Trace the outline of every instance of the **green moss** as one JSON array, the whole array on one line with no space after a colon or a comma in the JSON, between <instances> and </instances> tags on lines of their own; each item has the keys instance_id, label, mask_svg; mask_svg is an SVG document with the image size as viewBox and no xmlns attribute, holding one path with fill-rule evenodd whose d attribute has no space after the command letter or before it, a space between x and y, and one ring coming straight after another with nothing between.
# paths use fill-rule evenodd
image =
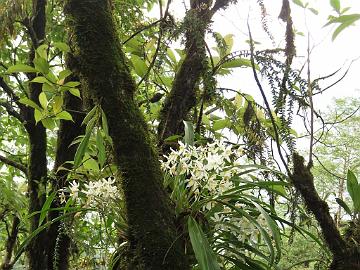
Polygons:
<instances>
[{"instance_id":1,"label":"green moss","mask_svg":"<svg viewBox=\"0 0 360 270\"><path fill-rule=\"evenodd\" d=\"M169 205L169 200L162 186L162 175L157 153L151 142L147 126L134 100L135 85L125 61L125 57L120 46L109 5L108 0L85 0L80 2L76 0L67 0L65 10L75 46L74 51L76 56L85 98L92 99L96 104L100 104L107 117L109 128L109 133L113 141L115 161L122 176L120 182L124 195L126 211L129 228L129 256L127 260L129 264L124 263L121 265L133 265L126 269L189 269L181 246L178 242L173 219L174 214Z\"/></svg>"}]
</instances>

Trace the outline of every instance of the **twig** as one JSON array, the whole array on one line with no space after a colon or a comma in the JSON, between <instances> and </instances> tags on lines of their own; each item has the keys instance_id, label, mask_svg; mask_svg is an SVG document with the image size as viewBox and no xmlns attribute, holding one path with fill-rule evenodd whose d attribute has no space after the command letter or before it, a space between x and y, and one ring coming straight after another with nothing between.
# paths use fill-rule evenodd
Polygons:
<instances>
[{"instance_id":1,"label":"twig","mask_svg":"<svg viewBox=\"0 0 360 270\"><path fill-rule=\"evenodd\" d=\"M308 161L311 166L312 164L313 147L314 139L314 107L312 93L311 75L310 72L310 35L308 32L308 38L307 57L307 74L308 88L308 92L310 108L310 136L309 161Z\"/></svg>"},{"instance_id":2,"label":"twig","mask_svg":"<svg viewBox=\"0 0 360 270\"><path fill-rule=\"evenodd\" d=\"M249 35L250 43L251 59L250 57L254 78L260 91L265 104L271 121L272 125L274 129L276 145L277 145L277 149L281 160L288 174L290 175L290 171L288 167L287 163L283 157L280 145L280 141L278 132L274 117L273 118L272 112L264 91L260 82L257 75L254 58L254 46L252 37L250 29L249 23L247 23Z\"/></svg>"}]
</instances>

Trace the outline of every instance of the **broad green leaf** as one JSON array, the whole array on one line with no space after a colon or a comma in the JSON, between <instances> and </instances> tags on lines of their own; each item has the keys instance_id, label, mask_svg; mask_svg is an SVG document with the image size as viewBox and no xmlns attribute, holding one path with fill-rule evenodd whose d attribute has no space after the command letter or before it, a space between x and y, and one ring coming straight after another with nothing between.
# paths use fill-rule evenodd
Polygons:
<instances>
[{"instance_id":1,"label":"broad green leaf","mask_svg":"<svg viewBox=\"0 0 360 270\"><path fill-rule=\"evenodd\" d=\"M227 127L231 124L229 120L227 119L219 119L221 120L214 121L213 124L213 130L216 131L221 130Z\"/></svg>"},{"instance_id":2,"label":"broad green leaf","mask_svg":"<svg viewBox=\"0 0 360 270\"><path fill-rule=\"evenodd\" d=\"M27 98L22 98L18 101L21 103L28 106L33 108L36 109L41 110L40 106L33 101Z\"/></svg>"},{"instance_id":3,"label":"broad green leaf","mask_svg":"<svg viewBox=\"0 0 360 270\"><path fill-rule=\"evenodd\" d=\"M43 44L39 46L36 50L37 53L39 57L40 57L46 60L47 58L47 52L48 46L49 45Z\"/></svg>"},{"instance_id":4,"label":"broad green leaf","mask_svg":"<svg viewBox=\"0 0 360 270\"><path fill-rule=\"evenodd\" d=\"M349 23L343 23L336 28L332 36L332 41L334 41L339 34L345 29L353 24L352 22L347 22Z\"/></svg>"},{"instance_id":5,"label":"broad green leaf","mask_svg":"<svg viewBox=\"0 0 360 270\"><path fill-rule=\"evenodd\" d=\"M47 108L48 102L46 95L44 92L41 92L39 95L39 101L42 107L45 109Z\"/></svg>"},{"instance_id":6,"label":"broad green leaf","mask_svg":"<svg viewBox=\"0 0 360 270\"><path fill-rule=\"evenodd\" d=\"M352 216L352 212L348 205L342 200L339 198L335 198L336 201L346 212L348 214L351 216Z\"/></svg>"},{"instance_id":7,"label":"broad green leaf","mask_svg":"<svg viewBox=\"0 0 360 270\"><path fill-rule=\"evenodd\" d=\"M80 82L75 81L71 81L66 83L62 86L72 88L76 87L80 85Z\"/></svg>"},{"instance_id":8,"label":"broad green leaf","mask_svg":"<svg viewBox=\"0 0 360 270\"><path fill-rule=\"evenodd\" d=\"M96 139L96 143L98 151L98 159L101 169L104 165L106 160L106 152L103 137L102 137L100 129L98 129L97 132Z\"/></svg>"},{"instance_id":9,"label":"broad green leaf","mask_svg":"<svg viewBox=\"0 0 360 270\"><path fill-rule=\"evenodd\" d=\"M51 82L49 82L50 84L46 83L43 83L42 86L42 91L47 92L54 92L56 90L56 86L54 85L52 85Z\"/></svg>"},{"instance_id":10,"label":"broad green leaf","mask_svg":"<svg viewBox=\"0 0 360 270\"><path fill-rule=\"evenodd\" d=\"M45 128L50 130L54 130L54 129L56 126L54 119L49 117L47 117L43 119L42 118L41 122Z\"/></svg>"},{"instance_id":11,"label":"broad green leaf","mask_svg":"<svg viewBox=\"0 0 360 270\"><path fill-rule=\"evenodd\" d=\"M340 0L330 0L330 3L333 8L336 12L340 13Z\"/></svg>"},{"instance_id":12,"label":"broad green leaf","mask_svg":"<svg viewBox=\"0 0 360 270\"><path fill-rule=\"evenodd\" d=\"M26 72L24 73L37 72L37 70L33 67L23 64L15 64L17 65L10 66L7 71L9 73Z\"/></svg>"},{"instance_id":13,"label":"broad green leaf","mask_svg":"<svg viewBox=\"0 0 360 270\"><path fill-rule=\"evenodd\" d=\"M71 94L79 98L81 98L80 94L80 90L76 88L70 88L69 91Z\"/></svg>"},{"instance_id":14,"label":"broad green leaf","mask_svg":"<svg viewBox=\"0 0 360 270\"><path fill-rule=\"evenodd\" d=\"M225 62L221 67L224 68L229 68L246 67L251 67L251 61L247 59L237 58L239 59L233 59Z\"/></svg>"},{"instance_id":15,"label":"broad green leaf","mask_svg":"<svg viewBox=\"0 0 360 270\"><path fill-rule=\"evenodd\" d=\"M185 131L184 142L185 144L193 146L194 144L194 130L193 125L191 121L183 121L183 122L185 126Z\"/></svg>"},{"instance_id":16,"label":"broad green leaf","mask_svg":"<svg viewBox=\"0 0 360 270\"><path fill-rule=\"evenodd\" d=\"M62 111L56 115L56 119L60 119L59 120L61 119L66 120L73 121L73 119L70 113L66 111Z\"/></svg>"},{"instance_id":17,"label":"broad green leaf","mask_svg":"<svg viewBox=\"0 0 360 270\"><path fill-rule=\"evenodd\" d=\"M134 67L134 69L137 75L141 77L145 76L146 73L148 68L144 60L140 58L140 57L136 55L132 55L131 57L131 61Z\"/></svg>"},{"instance_id":18,"label":"broad green leaf","mask_svg":"<svg viewBox=\"0 0 360 270\"><path fill-rule=\"evenodd\" d=\"M350 23L350 24L355 22L356 21L360 19L360 14L350 14L348 15L342 15L338 17L333 17L330 19L329 20L327 24L324 25L327 26L334 23Z\"/></svg>"},{"instance_id":19,"label":"broad green leaf","mask_svg":"<svg viewBox=\"0 0 360 270\"><path fill-rule=\"evenodd\" d=\"M62 109L63 103L63 97L58 95L54 97L53 110L54 114L58 114Z\"/></svg>"},{"instance_id":20,"label":"broad green leaf","mask_svg":"<svg viewBox=\"0 0 360 270\"><path fill-rule=\"evenodd\" d=\"M53 42L53 44L52 42L53 46L61 51L66 53L69 52L70 52L70 48L66 43L60 42Z\"/></svg>"},{"instance_id":21,"label":"broad green leaf","mask_svg":"<svg viewBox=\"0 0 360 270\"><path fill-rule=\"evenodd\" d=\"M55 197L56 193L54 190L48 197L42 207L39 219L39 223L38 226L41 226L43 222L46 217L47 213L50 208L51 204Z\"/></svg>"},{"instance_id":22,"label":"broad green leaf","mask_svg":"<svg viewBox=\"0 0 360 270\"><path fill-rule=\"evenodd\" d=\"M49 73L49 65L46 59L45 59L41 57L37 57L39 58L35 58L34 61L33 60L36 70L37 70L42 73L46 75L47 74Z\"/></svg>"},{"instance_id":23,"label":"broad green leaf","mask_svg":"<svg viewBox=\"0 0 360 270\"><path fill-rule=\"evenodd\" d=\"M59 80L63 80L69 76L69 74L70 76L72 72L70 70L66 69L64 70L62 70L59 74Z\"/></svg>"},{"instance_id":24,"label":"broad green leaf","mask_svg":"<svg viewBox=\"0 0 360 270\"><path fill-rule=\"evenodd\" d=\"M86 170L90 170L96 172L100 171L99 170L99 165L97 161L92 158L87 154L86 153L84 157L84 161L83 165Z\"/></svg>"},{"instance_id":25,"label":"broad green leaf","mask_svg":"<svg viewBox=\"0 0 360 270\"><path fill-rule=\"evenodd\" d=\"M36 83L45 83L50 84L50 83L45 77L41 76L39 76L35 77L32 81L31 79L31 82Z\"/></svg>"},{"instance_id":26,"label":"broad green leaf","mask_svg":"<svg viewBox=\"0 0 360 270\"><path fill-rule=\"evenodd\" d=\"M176 57L173 51L169 48L167 50L168 59L169 58L173 64L176 64L177 60L176 62Z\"/></svg>"},{"instance_id":27,"label":"broad green leaf","mask_svg":"<svg viewBox=\"0 0 360 270\"><path fill-rule=\"evenodd\" d=\"M211 248L205 235L201 228L194 219L190 216L188 219L188 227L191 243L198 263L201 270L220 270L220 267L217 261L217 259L212 249Z\"/></svg>"},{"instance_id":28,"label":"broad green leaf","mask_svg":"<svg viewBox=\"0 0 360 270\"><path fill-rule=\"evenodd\" d=\"M37 109L34 109L34 117L37 124L42 119L43 115L41 111Z\"/></svg>"}]
</instances>

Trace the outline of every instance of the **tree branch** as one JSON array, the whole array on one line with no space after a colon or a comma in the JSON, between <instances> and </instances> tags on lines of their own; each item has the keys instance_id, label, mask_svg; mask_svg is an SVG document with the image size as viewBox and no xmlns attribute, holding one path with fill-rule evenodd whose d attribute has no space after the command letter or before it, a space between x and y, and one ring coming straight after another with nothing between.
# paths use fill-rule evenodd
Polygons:
<instances>
[{"instance_id":1,"label":"tree branch","mask_svg":"<svg viewBox=\"0 0 360 270\"><path fill-rule=\"evenodd\" d=\"M296 189L299 191L303 198L308 209L313 213L321 228L325 240L331 252L336 256L340 256L340 257L346 253L346 244L336 227L336 226L329 212L329 207L325 201L321 200L315 188L313 180L313 176L310 170L310 167L306 167L304 164L304 158L298 154L294 152L293 157L294 170L290 177Z\"/></svg>"},{"instance_id":2,"label":"tree branch","mask_svg":"<svg viewBox=\"0 0 360 270\"><path fill-rule=\"evenodd\" d=\"M12 160L8 158L1 155L0 156L0 162L1 162L8 165L13 167L21 171L27 176L28 173L27 168L26 166L18 162Z\"/></svg>"},{"instance_id":3,"label":"tree branch","mask_svg":"<svg viewBox=\"0 0 360 270\"><path fill-rule=\"evenodd\" d=\"M16 118L21 122L23 123L24 121L23 117L18 113L10 103L6 102L0 102L0 106L4 107L9 115L10 115Z\"/></svg>"}]
</instances>

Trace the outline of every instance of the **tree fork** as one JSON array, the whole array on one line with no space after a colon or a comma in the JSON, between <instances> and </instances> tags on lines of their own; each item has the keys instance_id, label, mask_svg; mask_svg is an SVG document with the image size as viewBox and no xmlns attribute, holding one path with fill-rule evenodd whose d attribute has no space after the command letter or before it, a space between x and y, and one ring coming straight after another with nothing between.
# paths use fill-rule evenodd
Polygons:
<instances>
[{"instance_id":1,"label":"tree fork","mask_svg":"<svg viewBox=\"0 0 360 270\"><path fill-rule=\"evenodd\" d=\"M163 178L157 153L150 138L147 126L134 100L135 85L126 63L116 31L108 0L67 0L65 6L65 12L72 36L75 43L75 55L78 61L78 68L85 98L93 100L95 104L100 104L107 118L109 129L109 134L113 141L115 161L119 172L118 178L123 192L126 209L126 214L129 230L129 246L126 252L128 257L121 256L116 269L175 269L190 269L174 225L174 213L170 207L169 199L162 185Z\"/></svg>"}]
</instances>

